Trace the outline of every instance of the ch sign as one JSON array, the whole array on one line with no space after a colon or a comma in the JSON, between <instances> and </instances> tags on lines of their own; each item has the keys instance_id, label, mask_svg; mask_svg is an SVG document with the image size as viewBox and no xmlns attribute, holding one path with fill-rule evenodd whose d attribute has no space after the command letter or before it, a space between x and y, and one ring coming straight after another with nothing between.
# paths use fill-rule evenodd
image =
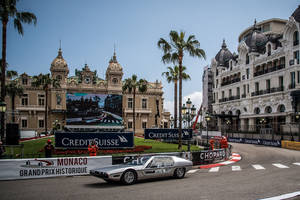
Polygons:
<instances>
[{"instance_id":1,"label":"ch sign","mask_svg":"<svg viewBox=\"0 0 300 200\"><path fill-rule=\"evenodd\" d=\"M179 130L177 129L156 129L152 128L154 129L145 129L145 134L144 134L145 139L157 139L174 140L178 140L179 138ZM182 139L185 140L190 140L192 137L192 129L182 129Z\"/></svg>"}]
</instances>

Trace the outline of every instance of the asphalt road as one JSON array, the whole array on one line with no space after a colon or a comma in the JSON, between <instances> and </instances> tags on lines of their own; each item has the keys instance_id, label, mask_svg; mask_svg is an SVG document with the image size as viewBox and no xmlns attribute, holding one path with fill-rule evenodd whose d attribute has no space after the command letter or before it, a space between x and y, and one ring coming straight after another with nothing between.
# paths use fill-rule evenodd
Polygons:
<instances>
[{"instance_id":1,"label":"asphalt road","mask_svg":"<svg viewBox=\"0 0 300 200\"><path fill-rule=\"evenodd\" d=\"M180 180L174 179L164 179L139 182L136 185L126 186L119 184L109 184L95 177L85 176L24 180L12 181L0 181L0 199L28 199L32 200L37 199L70 199L75 200L83 199L124 200L131 200L140 199L144 200L151 199L167 199L174 200L178 199L182 200L187 199L228 199L232 200L255 199L260 199L300 191L300 166L293 163L300 163L300 152L291 150L253 145L241 144L233 144L233 152L237 152L242 156L242 160L232 165L223 166L216 172L209 172L210 169L200 169L191 173L187 174L185 178ZM272 164L280 164L289 168L280 168ZM254 168L253 165L258 165L264 168L259 170Z\"/></svg>"}]
</instances>

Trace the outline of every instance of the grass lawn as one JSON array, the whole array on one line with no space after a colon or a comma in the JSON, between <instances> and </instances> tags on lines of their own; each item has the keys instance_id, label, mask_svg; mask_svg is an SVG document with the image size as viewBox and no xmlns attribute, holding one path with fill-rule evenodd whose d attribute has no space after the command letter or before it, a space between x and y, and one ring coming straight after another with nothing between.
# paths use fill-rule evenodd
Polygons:
<instances>
[{"instance_id":1,"label":"grass lawn","mask_svg":"<svg viewBox=\"0 0 300 200\"><path fill-rule=\"evenodd\" d=\"M154 153L173 152L178 152L178 144L166 143L154 140L145 140L142 138L135 137L134 142L135 146L143 145L152 146L152 149L145 150L145 151L141 153ZM40 152L43 148L49 138L47 136L46 138L42 138L34 140L28 141L24 141L19 144L24 144L24 158L44 157L44 152ZM19 158L19 156L16 156L21 154L20 148L6 148L6 154L5 158ZM199 147L195 146L196 145L191 145L191 151L195 151L200 150ZM183 145L182 151L187 151L187 145ZM51 139L53 144L55 144L55 138L50 136L50 140ZM62 156L77 156L79 155L59 155ZM81 154L80 156L87 156L87 154ZM53 157L58 157L55 155L53 155ZM102 154L97 154L100 155Z\"/></svg>"}]
</instances>

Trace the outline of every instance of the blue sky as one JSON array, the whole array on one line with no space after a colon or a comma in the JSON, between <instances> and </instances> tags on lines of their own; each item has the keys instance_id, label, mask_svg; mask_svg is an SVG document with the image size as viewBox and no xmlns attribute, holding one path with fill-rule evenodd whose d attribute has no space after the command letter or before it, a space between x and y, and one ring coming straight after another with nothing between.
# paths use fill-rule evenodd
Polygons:
<instances>
[{"instance_id":1,"label":"blue sky","mask_svg":"<svg viewBox=\"0 0 300 200\"><path fill-rule=\"evenodd\" d=\"M228 0L224 1L176 0L53 0L49 1L29 0L20 0L18 6L19 10L25 10L35 13L38 19L37 26L24 26L25 33L23 37L19 35L10 21L8 26L7 43L7 61L11 69L17 70L19 74L25 72L32 76L41 73L48 73L52 61L57 55L60 39L62 43L63 55L67 62L70 70L70 75L74 75L75 68L81 69L86 62L92 70L97 70L99 76L103 78L110 58L113 54L114 44L116 45L117 58L124 71L124 79L136 73L139 78L145 78L149 81L161 80L163 84L166 107L171 110L173 98L173 85L167 83L160 74L170 65L164 65L161 61L162 51L157 48L157 42L160 37L167 38L170 30L185 31L187 35L194 34L199 41L207 56L206 60L184 57L184 63L192 80L184 83L183 90L183 95L192 97L192 101L198 106L201 100L203 67L209 64L211 60L217 53L221 46L224 37L230 52L237 52L238 36L242 31L253 24L255 17L259 21L272 18L288 19L294 10L298 7L299 1L293 0L254 0L248 1Z\"/></svg>"}]
</instances>

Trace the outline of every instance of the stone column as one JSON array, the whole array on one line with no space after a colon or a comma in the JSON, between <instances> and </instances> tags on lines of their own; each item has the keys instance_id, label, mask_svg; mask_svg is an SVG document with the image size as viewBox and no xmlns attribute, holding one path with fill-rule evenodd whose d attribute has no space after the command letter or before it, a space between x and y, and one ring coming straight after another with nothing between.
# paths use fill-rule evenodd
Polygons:
<instances>
[{"instance_id":1,"label":"stone column","mask_svg":"<svg viewBox=\"0 0 300 200\"><path fill-rule=\"evenodd\" d=\"M256 127L255 120L257 118L249 118L249 129L247 130L251 131L255 131L256 129L255 125Z\"/></svg>"}]
</instances>

